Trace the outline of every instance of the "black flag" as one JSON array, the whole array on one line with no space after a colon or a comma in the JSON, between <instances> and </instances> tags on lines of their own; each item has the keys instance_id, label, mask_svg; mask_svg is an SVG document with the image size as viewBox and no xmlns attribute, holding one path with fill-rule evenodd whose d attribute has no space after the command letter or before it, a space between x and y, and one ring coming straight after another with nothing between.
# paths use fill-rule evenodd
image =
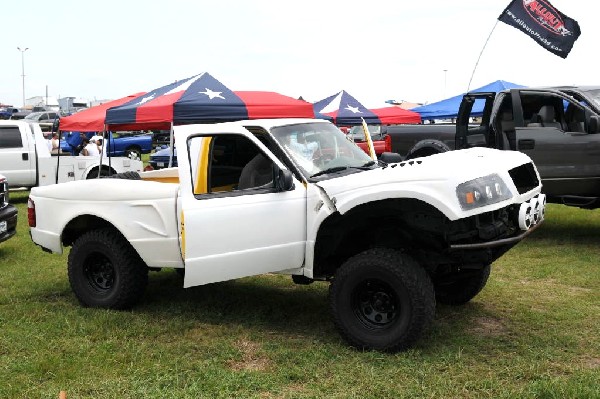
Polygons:
<instances>
[{"instance_id":1,"label":"black flag","mask_svg":"<svg viewBox=\"0 0 600 399\"><path fill-rule=\"evenodd\" d=\"M520 30L529 36L547 50L563 58L566 58L580 34L580 28L578 22L563 14L552 6L548 0L513 0L505 9L497 19Z\"/></svg>"}]
</instances>

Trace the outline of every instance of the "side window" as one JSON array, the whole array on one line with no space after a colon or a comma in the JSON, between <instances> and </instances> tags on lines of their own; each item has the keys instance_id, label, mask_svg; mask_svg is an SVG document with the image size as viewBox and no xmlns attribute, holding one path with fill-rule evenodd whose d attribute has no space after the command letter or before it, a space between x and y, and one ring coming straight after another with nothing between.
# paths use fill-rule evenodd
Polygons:
<instances>
[{"instance_id":1,"label":"side window","mask_svg":"<svg viewBox=\"0 0 600 399\"><path fill-rule=\"evenodd\" d=\"M237 194L248 192L254 193L258 190L270 190L274 188L273 171L273 163L267 156L260 151L259 147L245 136L233 134L211 136L193 137L188 140L192 181L195 195L232 193Z\"/></svg>"},{"instance_id":2,"label":"side window","mask_svg":"<svg viewBox=\"0 0 600 399\"><path fill-rule=\"evenodd\" d=\"M23 147L22 138L18 127L0 127L0 148L19 148Z\"/></svg>"}]
</instances>

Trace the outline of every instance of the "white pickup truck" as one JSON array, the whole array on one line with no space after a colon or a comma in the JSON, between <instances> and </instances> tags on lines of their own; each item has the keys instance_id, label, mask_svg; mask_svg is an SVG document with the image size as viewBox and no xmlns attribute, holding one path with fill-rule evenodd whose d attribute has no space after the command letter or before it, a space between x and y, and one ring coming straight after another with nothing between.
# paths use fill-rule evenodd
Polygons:
<instances>
[{"instance_id":1,"label":"white pickup truck","mask_svg":"<svg viewBox=\"0 0 600 399\"><path fill-rule=\"evenodd\" d=\"M251 120L247 121L175 127L179 167L112 177L32 188L27 206L32 240L46 251L60 254L69 245L68 274L72 289L83 306L119 309L132 307L143 296L150 268L177 268L184 276L184 288L264 273L290 274L296 283L305 284L318 280L331 282L329 302L334 324L348 343L355 347L387 351L404 350L416 341L434 317L436 302L462 305L479 293L488 279L491 263L540 225L544 215L545 202L536 168L525 154L478 147L397 163L375 162L330 122L310 119Z\"/></svg>"},{"instance_id":2,"label":"white pickup truck","mask_svg":"<svg viewBox=\"0 0 600 399\"><path fill-rule=\"evenodd\" d=\"M102 157L102 170L100 170L100 157L61 155L51 154L46 140L38 123L30 123L19 120L0 121L0 173L6 176L12 188L41 186L51 184L96 177L100 174L104 175L120 173L130 171L141 171L143 167L143 162L138 160L132 160L126 157ZM56 172L58 167L58 177Z\"/></svg>"}]
</instances>

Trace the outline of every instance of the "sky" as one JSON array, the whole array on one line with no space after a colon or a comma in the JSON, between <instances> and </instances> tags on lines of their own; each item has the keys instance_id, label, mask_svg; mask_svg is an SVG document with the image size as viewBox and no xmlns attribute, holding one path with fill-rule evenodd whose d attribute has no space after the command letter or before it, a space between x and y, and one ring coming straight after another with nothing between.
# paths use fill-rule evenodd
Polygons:
<instances>
[{"instance_id":1,"label":"sky","mask_svg":"<svg viewBox=\"0 0 600 399\"><path fill-rule=\"evenodd\" d=\"M0 29L0 103L23 106L23 80L25 99L36 96L75 97L91 100L115 99L141 91L148 91L203 72L209 73L230 89L272 91L313 102L345 90L367 107L384 107L386 100L431 103L500 80L528 86L567 84L600 84L595 56L600 38L600 2L589 0L552 0L552 6L580 23L581 35L566 60L547 51L522 32L496 20L510 0L434 0L420 1L380 0L363 1L349 0L211 0L86 0L29 0L18 6L2 6Z\"/></svg>"}]
</instances>

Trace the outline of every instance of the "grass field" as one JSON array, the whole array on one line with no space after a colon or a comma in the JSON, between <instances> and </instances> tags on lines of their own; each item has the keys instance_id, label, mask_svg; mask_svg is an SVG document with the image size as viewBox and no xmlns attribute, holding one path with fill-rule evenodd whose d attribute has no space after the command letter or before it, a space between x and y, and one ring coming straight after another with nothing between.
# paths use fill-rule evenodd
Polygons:
<instances>
[{"instance_id":1,"label":"grass field","mask_svg":"<svg viewBox=\"0 0 600 399\"><path fill-rule=\"evenodd\" d=\"M321 283L296 287L289 277L270 275L183 289L180 277L171 270L151 273L149 286L142 303L129 312L81 308L71 292L66 276L66 255L45 254L31 242L28 234L26 204L27 192L15 192L10 196L19 209L18 235L0 246L0 398L58 398L60 390L67 392L67 398L561 398L600 398L600 213L549 204L545 224L495 263L487 287L470 303L461 307L438 306L434 326L413 350L396 354L357 351L346 346L334 329L327 310L327 284Z\"/></svg>"}]
</instances>

